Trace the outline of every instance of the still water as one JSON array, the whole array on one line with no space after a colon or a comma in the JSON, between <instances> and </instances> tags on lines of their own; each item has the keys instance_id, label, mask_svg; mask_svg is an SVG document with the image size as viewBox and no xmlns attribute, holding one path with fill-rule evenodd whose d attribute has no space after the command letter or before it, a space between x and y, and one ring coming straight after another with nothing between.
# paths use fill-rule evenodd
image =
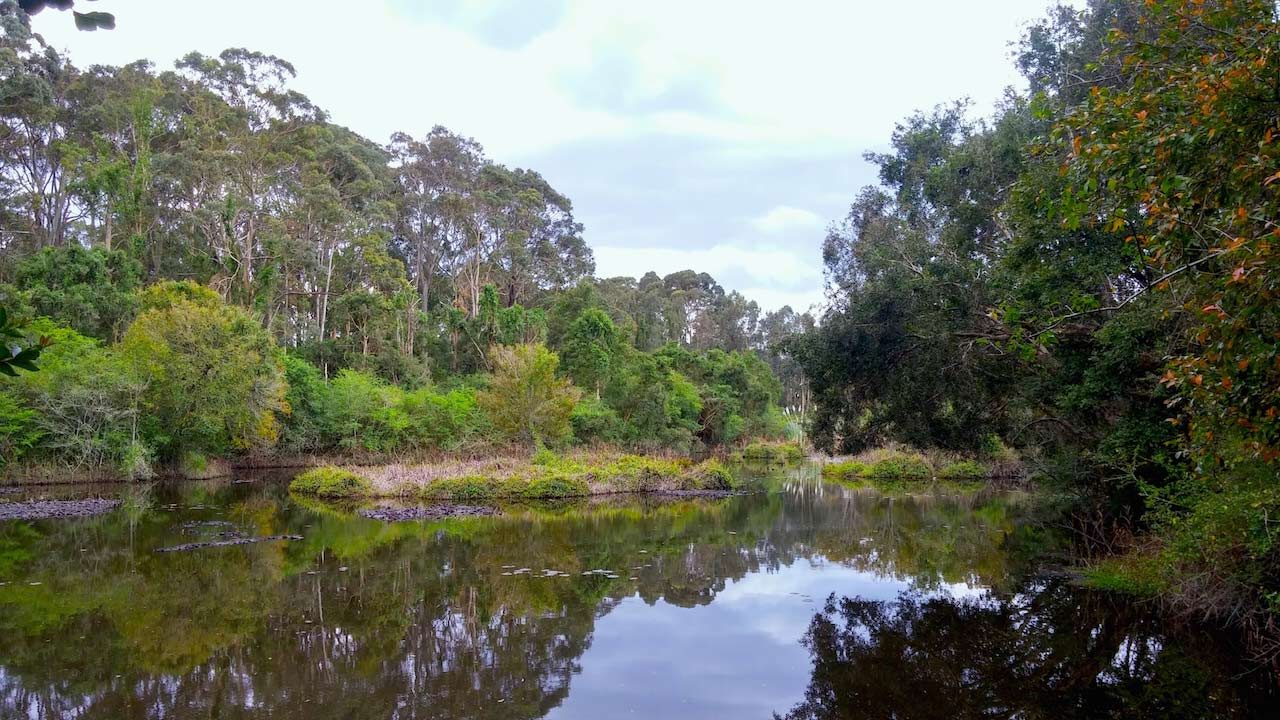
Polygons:
<instances>
[{"instance_id":1,"label":"still water","mask_svg":"<svg viewBox=\"0 0 1280 720\"><path fill-rule=\"evenodd\" d=\"M1272 684L1242 663L1240 650L1206 631L1172 628L1139 607L1074 587L1034 568L1055 541L1032 497L994 494L891 496L821 482L812 466L758 472L756 494L719 500L598 499L567 504L507 507L502 516L391 524L361 518L346 508L292 499L282 479L169 484L124 490L124 505L107 515L81 520L0 521L0 718L629 718L1272 717ZM303 539L160 553L175 544L292 534Z\"/></svg>"}]
</instances>

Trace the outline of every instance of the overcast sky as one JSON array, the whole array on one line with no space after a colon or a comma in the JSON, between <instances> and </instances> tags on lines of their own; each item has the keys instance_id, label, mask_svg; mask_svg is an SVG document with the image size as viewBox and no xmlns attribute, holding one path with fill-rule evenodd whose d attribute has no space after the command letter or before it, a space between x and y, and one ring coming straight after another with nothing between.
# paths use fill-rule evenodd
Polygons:
<instances>
[{"instance_id":1,"label":"overcast sky","mask_svg":"<svg viewBox=\"0 0 1280 720\"><path fill-rule=\"evenodd\" d=\"M842 216L859 187L876 180L861 153L884 147L895 123L916 110L968 96L985 115L1007 86L1022 87L1009 58L1010 44L1047 6L1047 0L830 0L724 0L476 0L330 0L103 0L92 7L116 14L116 31L78 34L68 13L45 11L34 20L35 29L80 66L148 59L164 70L190 50L214 54L228 47L246 47L280 56L297 66L296 88L330 112L332 120L382 143L397 129L421 136L438 123L478 140L497 163L535 169L572 200L602 277L695 268L771 309L787 304L801 310L822 299L820 245L826 225Z\"/></svg>"}]
</instances>

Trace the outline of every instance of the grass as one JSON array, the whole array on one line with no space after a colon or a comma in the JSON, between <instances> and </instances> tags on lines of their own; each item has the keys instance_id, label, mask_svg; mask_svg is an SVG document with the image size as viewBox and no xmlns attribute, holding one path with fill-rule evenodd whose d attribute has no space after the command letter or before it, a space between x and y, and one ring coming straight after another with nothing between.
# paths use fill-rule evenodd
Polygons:
<instances>
[{"instance_id":1,"label":"grass","mask_svg":"<svg viewBox=\"0 0 1280 720\"><path fill-rule=\"evenodd\" d=\"M985 465L973 460L961 460L944 465L938 472L938 478L943 480L958 481L978 481L989 477L990 471Z\"/></svg>"},{"instance_id":2,"label":"grass","mask_svg":"<svg viewBox=\"0 0 1280 720\"><path fill-rule=\"evenodd\" d=\"M468 502L480 502L501 499L554 499L613 493L654 493L689 490L728 490L738 486L733 473L716 459L694 464L688 460L626 455L589 456L585 455L563 456L541 449L530 459L493 459L482 461L459 461L416 466L391 465L354 470L329 467L303 473L290 485L293 491L325 497L399 497ZM341 473L348 483L335 490L323 480L333 473Z\"/></svg>"},{"instance_id":3,"label":"grass","mask_svg":"<svg viewBox=\"0 0 1280 720\"><path fill-rule=\"evenodd\" d=\"M774 463L783 463L798 462L803 460L809 455L800 444L795 442L755 441L747 445L739 454L743 460Z\"/></svg>"},{"instance_id":4,"label":"grass","mask_svg":"<svg viewBox=\"0 0 1280 720\"><path fill-rule=\"evenodd\" d=\"M822 477L827 480L859 485L872 485L885 490L902 491L935 483L946 487L964 490L980 489L992 473L986 465L971 459L958 459L937 454L933 458L919 452L895 448L884 448L865 452L853 458L825 464L821 470Z\"/></svg>"},{"instance_id":5,"label":"grass","mask_svg":"<svg viewBox=\"0 0 1280 720\"><path fill-rule=\"evenodd\" d=\"M369 481L349 470L333 466L325 466L306 471L295 477L290 484L290 490L301 494L312 495L325 499L339 499L359 497L367 493L371 488Z\"/></svg>"}]
</instances>

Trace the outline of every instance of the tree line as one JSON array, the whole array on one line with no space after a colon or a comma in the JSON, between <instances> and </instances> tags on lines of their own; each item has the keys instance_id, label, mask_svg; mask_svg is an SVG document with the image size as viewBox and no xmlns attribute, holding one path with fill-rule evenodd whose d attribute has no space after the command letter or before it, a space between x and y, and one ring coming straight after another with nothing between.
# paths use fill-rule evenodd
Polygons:
<instances>
[{"instance_id":1,"label":"tree line","mask_svg":"<svg viewBox=\"0 0 1280 720\"><path fill-rule=\"evenodd\" d=\"M534 170L504 167L488 158L477 141L438 126L421 138L398 132L382 145L331 122L326 113L289 85L295 69L281 58L242 49L184 56L167 72L147 62L78 68L32 33L26 14L8 0L0 8L0 301L23 364L0 387L0 445L5 457L141 472L156 461L244 452L422 449L485 441L598 441L686 449L797 429L779 408L805 406L808 387L781 340L813 323L789 308L770 313L701 272L600 279L570 200ZM520 428L502 418L513 405L485 395L534 381L544 405L524 407Z\"/></svg>"},{"instance_id":2,"label":"tree line","mask_svg":"<svg viewBox=\"0 0 1280 720\"><path fill-rule=\"evenodd\" d=\"M1109 534L1132 552L1099 567L1094 579L1111 587L1163 594L1181 607L1269 626L1280 595L1280 545L1274 541L1280 490L1275 483L1280 450L1280 225L1280 30L1275 3L1252 0L1091 0L1083 10L1061 6L1030 27L1013 54L1030 92L1008 94L993 117L976 121L964 101L914 115L896 127L888 152L867 155L879 169L880 185L864 189L825 239L823 254L831 306L816 329L792 343L814 393L813 439L824 449L850 452L892 441L982 454L1012 446L1027 458L1039 479L1131 520Z\"/></svg>"}]
</instances>

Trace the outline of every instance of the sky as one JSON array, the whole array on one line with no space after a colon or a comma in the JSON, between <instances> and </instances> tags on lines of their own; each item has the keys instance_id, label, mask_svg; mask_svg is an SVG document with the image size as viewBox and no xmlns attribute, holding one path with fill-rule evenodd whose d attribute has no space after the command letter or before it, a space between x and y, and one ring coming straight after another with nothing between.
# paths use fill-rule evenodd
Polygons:
<instances>
[{"instance_id":1,"label":"sky","mask_svg":"<svg viewBox=\"0 0 1280 720\"><path fill-rule=\"evenodd\" d=\"M536 170L572 201L602 277L693 269L710 273L727 289L739 291L768 310L787 304L800 311L822 302L821 243L829 224L842 218L860 187L877 181L862 153L884 149L897 121L943 102L970 97L976 115L987 115L1008 87L1023 87L1010 59L1011 43L1046 9L1048 0L801 0L761 2L754 0L421 0L309 0L102 0L91 7L116 14L115 31L76 32L69 14L46 10L34 19L33 28L80 66L148 59L164 70L191 50L213 55L228 47L247 47L289 60L299 72L293 86L329 112L332 121L383 143L397 130L421 137L437 124L478 140L496 163Z\"/></svg>"}]
</instances>

